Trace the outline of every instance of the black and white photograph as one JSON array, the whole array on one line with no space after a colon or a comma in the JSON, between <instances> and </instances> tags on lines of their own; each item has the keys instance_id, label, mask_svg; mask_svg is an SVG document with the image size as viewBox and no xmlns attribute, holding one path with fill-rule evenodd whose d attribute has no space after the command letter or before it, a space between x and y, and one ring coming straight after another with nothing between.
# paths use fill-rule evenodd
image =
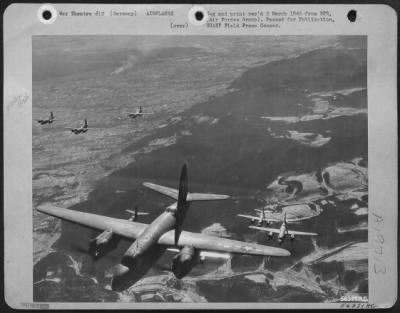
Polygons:
<instances>
[{"instance_id":1,"label":"black and white photograph","mask_svg":"<svg viewBox=\"0 0 400 313\"><path fill-rule=\"evenodd\" d=\"M358 302L369 302L368 218L369 206L368 162L369 150L368 126L369 106L367 78L368 39L366 35L232 35L228 36L128 35L38 35L32 36L32 182L33 302L188 303L333 303L354 299Z\"/></svg>"}]
</instances>

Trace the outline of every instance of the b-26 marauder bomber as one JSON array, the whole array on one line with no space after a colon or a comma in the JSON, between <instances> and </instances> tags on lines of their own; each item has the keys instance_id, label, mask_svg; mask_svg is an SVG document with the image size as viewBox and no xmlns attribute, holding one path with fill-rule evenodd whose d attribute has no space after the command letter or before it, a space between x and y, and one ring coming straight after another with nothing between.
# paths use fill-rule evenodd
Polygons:
<instances>
[{"instance_id":1,"label":"b-26 marauder bomber","mask_svg":"<svg viewBox=\"0 0 400 313\"><path fill-rule=\"evenodd\" d=\"M287 236L289 236L291 241L294 241L296 236L318 236L318 234L317 233L305 232L288 230L287 222L286 218L286 214L285 212L284 217L281 226L279 229L265 227L253 226L249 226L249 228L256 229L262 231L268 232L268 236L271 240L273 238L274 234L278 234L278 237L277 237L279 244L282 244Z\"/></svg>"},{"instance_id":2,"label":"b-26 marauder bomber","mask_svg":"<svg viewBox=\"0 0 400 313\"><path fill-rule=\"evenodd\" d=\"M52 124L55 119L54 116L53 112L50 112L50 115L48 119L36 119L35 121L41 125Z\"/></svg>"},{"instance_id":3,"label":"b-26 marauder bomber","mask_svg":"<svg viewBox=\"0 0 400 313\"><path fill-rule=\"evenodd\" d=\"M247 215L243 214L237 214L237 216L249 219L251 220L251 224L255 224L256 220L258 225L259 226L263 226L264 222L266 225L270 225L273 222L279 222L282 220L272 218L268 218L265 213L265 212L269 212L269 213L273 212L273 210L267 209L264 207L261 209L256 209L257 213L258 211L258 216Z\"/></svg>"},{"instance_id":4,"label":"b-26 marauder bomber","mask_svg":"<svg viewBox=\"0 0 400 313\"><path fill-rule=\"evenodd\" d=\"M219 257L225 258L227 254L238 254L264 256L289 256L290 252L284 249L201 234L182 230L182 225L186 214L192 202L201 201L223 200L231 197L225 195L198 193L188 193L187 168L186 163L182 168L178 190L171 188L150 183L143 183L144 186L169 197L177 201L167 207L165 211L150 224L139 223L129 220L115 218L94 214L53 207L44 207L36 209L40 212L93 229L103 231L96 239L91 241L93 250L97 244L103 245L119 237L134 241L122 257L121 263L117 265L112 278L111 286L113 290L120 291L125 290L142 278L167 249L178 252L173 258L172 271L177 278L181 278L188 274L194 266L202 262L207 258Z\"/></svg>"},{"instance_id":5,"label":"b-26 marauder bomber","mask_svg":"<svg viewBox=\"0 0 400 313\"><path fill-rule=\"evenodd\" d=\"M85 133L90 129L97 129L99 128L94 128L90 127L89 129L88 124L86 118L84 121L84 125L83 125L80 127L74 127L76 128L70 127L65 127L65 129L67 129L71 131L73 133L77 135L78 134Z\"/></svg>"},{"instance_id":6,"label":"b-26 marauder bomber","mask_svg":"<svg viewBox=\"0 0 400 313\"><path fill-rule=\"evenodd\" d=\"M237 214L237 216L245 218L250 219L250 224L253 225L257 222L257 226L269 225L274 222L282 222L285 215L287 223L297 223L314 217L318 215L321 210L320 206L316 204L312 203L304 202L282 202L279 204L271 204L255 210L258 213L255 215Z\"/></svg>"},{"instance_id":7,"label":"b-26 marauder bomber","mask_svg":"<svg viewBox=\"0 0 400 313\"><path fill-rule=\"evenodd\" d=\"M146 115L148 114L152 114L154 113L147 112L143 112L142 106L140 106L139 110L138 110L135 112L129 112L125 113L131 118L134 119L138 117L141 117L146 114Z\"/></svg>"},{"instance_id":8,"label":"b-26 marauder bomber","mask_svg":"<svg viewBox=\"0 0 400 313\"><path fill-rule=\"evenodd\" d=\"M136 205L135 210L127 210L125 211L132 214L132 215L129 219L129 221L135 221L137 220L139 216L147 215L150 213L146 212L142 212L138 211L138 207Z\"/></svg>"}]
</instances>

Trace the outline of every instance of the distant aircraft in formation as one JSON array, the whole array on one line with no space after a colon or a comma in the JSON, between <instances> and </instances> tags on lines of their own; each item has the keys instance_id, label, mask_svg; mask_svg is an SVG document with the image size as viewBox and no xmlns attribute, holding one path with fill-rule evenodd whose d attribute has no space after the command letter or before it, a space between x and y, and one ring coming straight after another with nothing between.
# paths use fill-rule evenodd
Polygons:
<instances>
[{"instance_id":1,"label":"distant aircraft in formation","mask_svg":"<svg viewBox=\"0 0 400 313\"><path fill-rule=\"evenodd\" d=\"M131 118L134 119L138 117L141 117L146 114L152 114L154 113L147 112L143 112L142 106L141 106L138 108L140 109L135 112L129 112L125 113Z\"/></svg>"},{"instance_id":2,"label":"distant aircraft in formation","mask_svg":"<svg viewBox=\"0 0 400 313\"><path fill-rule=\"evenodd\" d=\"M290 252L284 249L217 237L198 233L194 233L182 230L183 222L191 203L197 201L227 200L230 196L225 195L198 193L188 193L187 164L182 167L178 190L150 183L143 183L144 186L169 197L177 201L167 207L165 211L150 224L139 223L132 220L132 216L129 220L109 217L66 209L51 207L37 208L39 212L90 228L102 231L102 233L90 242L91 250L98 256L102 250L98 248L106 246L116 238L123 238L134 241L123 256L121 261L114 272L111 284L112 290L121 291L136 283L157 261L167 248L177 253L173 258L171 270L178 279L185 276L198 264L203 262L207 258L230 258L230 253L239 254L265 256L289 256ZM133 216L137 217L139 212L135 209Z\"/></svg>"},{"instance_id":3,"label":"distant aircraft in formation","mask_svg":"<svg viewBox=\"0 0 400 313\"><path fill-rule=\"evenodd\" d=\"M138 208L136 205L135 210L131 211L133 210L127 210L125 211L132 214L131 218L129 218L129 221L136 221L138 217L138 216L142 216L150 214L147 212L140 212L139 213Z\"/></svg>"},{"instance_id":4,"label":"distant aircraft in formation","mask_svg":"<svg viewBox=\"0 0 400 313\"><path fill-rule=\"evenodd\" d=\"M76 128L69 127L65 127L65 128L70 130L72 133L77 134L85 133L89 130L86 118L84 121L84 125L80 127L74 127ZM146 114L154 114L150 112L143 112L142 106L140 106L138 110L135 112L129 112L125 113L131 118L134 119L138 117L141 117ZM55 120L53 112L50 112L50 115L48 119L35 119L35 121L41 125L52 124ZM92 129L94 128L89 128Z\"/></svg>"},{"instance_id":5,"label":"distant aircraft in formation","mask_svg":"<svg viewBox=\"0 0 400 313\"><path fill-rule=\"evenodd\" d=\"M84 121L84 125L83 125L80 127L73 128L71 127L65 127L65 129L67 129L71 131L73 133L77 135L78 134L85 133L90 129L99 129L97 128L88 128L88 123L86 119Z\"/></svg>"},{"instance_id":6,"label":"distant aircraft in formation","mask_svg":"<svg viewBox=\"0 0 400 313\"><path fill-rule=\"evenodd\" d=\"M55 120L53 112L50 112L50 115L48 119L36 119L35 121L41 125L51 124Z\"/></svg>"},{"instance_id":7,"label":"distant aircraft in formation","mask_svg":"<svg viewBox=\"0 0 400 313\"><path fill-rule=\"evenodd\" d=\"M291 241L295 240L295 236L318 236L318 234L317 233L305 232L288 230L288 228L286 218L286 214L285 212L284 217L281 226L279 229L265 227L253 226L249 226L249 228L256 229L262 231L268 232L268 236L271 240L273 238L274 234L278 234L277 240L278 239L278 244L282 244L287 236L289 236Z\"/></svg>"},{"instance_id":8,"label":"distant aircraft in formation","mask_svg":"<svg viewBox=\"0 0 400 313\"><path fill-rule=\"evenodd\" d=\"M270 209L266 209L264 206L262 209L256 209L257 213L258 211L258 216L254 216L242 214L237 214L237 216L247 218L251 220L251 224L255 224L256 220L258 225L259 226L263 226L264 222L266 225L270 225L273 222L277 222L282 221L277 219L271 218L267 218L264 212L273 213L274 211Z\"/></svg>"}]
</instances>

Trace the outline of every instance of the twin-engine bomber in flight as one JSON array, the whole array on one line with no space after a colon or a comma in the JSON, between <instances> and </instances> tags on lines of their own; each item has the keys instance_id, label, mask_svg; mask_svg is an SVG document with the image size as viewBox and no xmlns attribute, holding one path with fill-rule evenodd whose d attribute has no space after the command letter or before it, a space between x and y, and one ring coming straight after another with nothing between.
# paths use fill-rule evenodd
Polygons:
<instances>
[{"instance_id":1,"label":"twin-engine bomber in flight","mask_svg":"<svg viewBox=\"0 0 400 313\"><path fill-rule=\"evenodd\" d=\"M237 216L249 219L251 220L251 224L255 224L257 221L258 226L263 226L264 222L266 225L270 225L273 222L279 222L280 220L274 218L270 218L266 216L265 212L271 213L274 210L267 209L264 207L261 209L256 209L257 213L258 211L258 216L255 216L243 214L237 214Z\"/></svg>"},{"instance_id":2,"label":"twin-engine bomber in flight","mask_svg":"<svg viewBox=\"0 0 400 313\"><path fill-rule=\"evenodd\" d=\"M305 232L289 230L287 225L286 214L287 213L284 213L284 217L280 228L278 229L265 227L253 226L249 226L249 228L256 229L262 231L268 232L268 236L271 240L273 238L274 234L278 235L277 239L278 239L279 244L282 244L287 236L289 236L291 241L293 241L297 235L302 236L318 236L318 234L317 233Z\"/></svg>"},{"instance_id":3,"label":"twin-engine bomber in flight","mask_svg":"<svg viewBox=\"0 0 400 313\"><path fill-rule=\"evenodd\" d=\"M135 240L124 254L114 273L111 284L112 290L121 291L136 283L157 261L166 249L177 252L172 263L172 271L177 278L181 278L188 274L195 265L203 262L205 258L219 257L224 258L231 253L236 254L267 256L289 256L290 252L284 249L212 236L190 232L182 230L183 221L191 203L197 201L225 200L231 197L225 195L198 193L189 193L187 181L187 167L185 163L181 171L179 190L150 183L143 183L144 186L174 199L176 202L167 207L165 211L150 224L139 223L132 220L126 220L66 209L51 207L38 208L37 210L43 213L90 228L103 231L99 239L100 244L117 236L130 240ZM97 243L92 241L92 245Z\"/></svg>"},{"instance_id":4,"label":"twin-engine bomber in flight","mask_svg":"<svg viewBox=\"0 0 400 313\"><path fill-rule=\"evenodd\" d=\"M98 128L88 127L88 123L86 119L84 121L84 125L83 125L80 127L72 128L74 127L65 127L65 129L67 129L71 131L73 133L77 135L78 134L85 133L90 129L100 129Z\"/></svg>"},{"instance_id":5,"label":"twin-engine bomber in flight","mask_svg":"<svg viewBox=\"0 0 400 313\"><path fill-rule=\"evenodd\" d=\"M88 124L86 119L84 120L84 124L83 126L74 128L70 127L65 127L65 129L69 129L72 133L76 134L85 133L87 132L89 128L88 129Z\"/></svg>"},{"instance_id":6,"label":"twin-engine bomber in flight","mask_svg":"<svg viewBox=\"0 0 400 313\"><path fill-rule=\"evenodd\" d=\"M55 119L54 116L53 112L50 112L50 115L48 119L38 119L34 120L36 121L41 125L52 124Z\"/></svg>"},{"instance_id":7,"label":"twin-engine bomber in flight","mask_svg":"<svg viewBox=\"0 0 400 313\"><path fill-rule=\"evenodd\" d=\"M147 112L143 112L142 106L140 106L139 110L138 110L135 112L129 112L125 113L131 118L134 119L138 117L141 117L146 114L152 114L154 113Z\"/></svg>"}]
</instances>

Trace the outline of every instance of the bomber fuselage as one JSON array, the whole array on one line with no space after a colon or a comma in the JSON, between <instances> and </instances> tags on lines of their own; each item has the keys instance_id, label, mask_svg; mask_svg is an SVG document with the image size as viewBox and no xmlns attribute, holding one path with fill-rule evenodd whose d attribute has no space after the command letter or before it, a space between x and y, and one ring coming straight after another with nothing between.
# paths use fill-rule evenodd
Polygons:
<instances>
[{"instance_id":1,"label":"bomber fuselage","mask_svg":"<svg viewBox=\"0 0 400 313\"><path fill-rule=\"evenodd\" d=\"M173 213L168 211L164 212L149 225L139 236L135 241L129 248L124 255L122 260L122 264L129 266L132 261L140 256L148 250L152 246L157 243L158 239L165 233L170 230L174 228L176 223L176 219Z\"/></svg>"},{"instance_id":2,"label":"bomber fuselage","mask_svg":"<svg viewBox=\"0 0 400 313\"><path fill-rule=\"evenodd\" d=\"M281 223L283 224L281 225L278 237L278 241L281 243L282 243L285 237L287 232L287 228L285 223Z\"/></svg>"},{"instance_id":3,"label":"bomber fuselage","mask_svg":"<svg viewBox=\"0 0 400 313\"><path fill-rule=\"evenodd\" d=\"M38 120L37 122L42 125L49 124L50 124L54 121L52 120Z\"/></svg>"}]
</instances>

